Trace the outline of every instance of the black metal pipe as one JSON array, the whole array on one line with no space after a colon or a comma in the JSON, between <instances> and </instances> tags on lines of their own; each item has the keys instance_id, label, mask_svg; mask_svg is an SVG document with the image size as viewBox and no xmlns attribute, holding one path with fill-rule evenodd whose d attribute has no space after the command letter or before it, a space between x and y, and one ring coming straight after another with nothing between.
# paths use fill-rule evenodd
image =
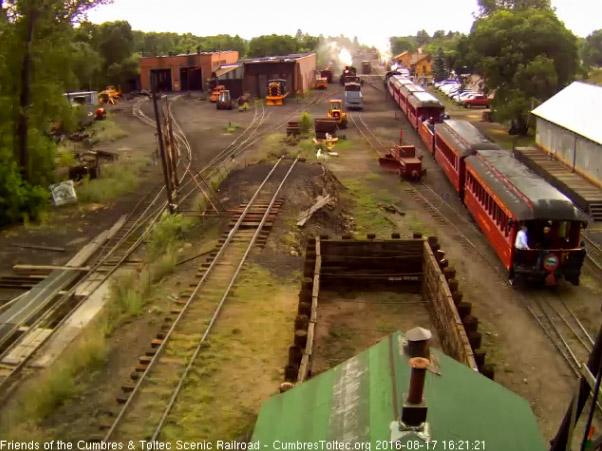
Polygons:
<instances>
[{"instance_id":1,"label":"black metal pipe","mask_svg":"<svg viewBox=\"0 0 602 451\"><path fill-rule=\"evenodd\" d=\"M562 422L556 435L552 440L549 451L566 451L572 413L572 406L573 400L569 405ZM589 370L593 373L599 368L602 360L602 324L595 341L593 349L588 359L587 366ZM582 377L579 392L577 399L576 413L574 423L576 424L589 396L591 389L587 381Z\"/></svg>"},{"instance_id":2,"label":"black metal pipe","mask_svg":"<svg viewBox=\"0 0 602 451\"><path fill-rule=\"evenodd\" d=\"M591 405L586 423L585 428L583 439L581 445L581 451L584 451L585 447L592 421L596 405L602 377L602 360L597 374Z\"/></svg>"}]
</instances>

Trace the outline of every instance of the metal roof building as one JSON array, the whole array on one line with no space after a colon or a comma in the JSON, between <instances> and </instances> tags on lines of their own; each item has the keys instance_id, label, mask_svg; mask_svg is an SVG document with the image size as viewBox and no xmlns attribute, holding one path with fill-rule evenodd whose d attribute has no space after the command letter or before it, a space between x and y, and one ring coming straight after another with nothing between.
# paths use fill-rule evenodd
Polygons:
<instances>
[{"instance_id":1,"label":"metal roof building","mask_svg":"<svg viewBox=\"0 0 602 451\"><path fill-rule=\"evenodd\" d=\"M485 449L491 451L544 451L546 447L528 402L505 388L438 351L430 349L430 364L425 371L409 359L404 337L399 331L386 337L374 346L340 365L264 402L257 421L251 441L259 443L261 449L362 449L366 450L417 449ZM419 391L420 404L412 404L411 399L417 385L410 386L410 378L415 382L414 373L417 369L423 373L424 392ZM431 447L391 445L390 440L400 440L400 444L418 440L426 435L431 441ZM350 447L332 447L333 443L351 443ZM417 424L416 420L421 423L411 433L407 425ZM405 422L400 431L400 421L403 417ZM426 407L426 423L423 417Z\"/></svg>"},{"instance_id":2,"label":"metal roof building","mask_svg":"<svg viewBox=\"0 0 602 451\"><path fill-rule=\"evenodd\" d=\"M602 114L602 87L582 82L574 82L533 110L532 114L536 117L536 144L575 171L602 188L602 127L600 127L600 118Z\"/></svg>"}]
</instances>

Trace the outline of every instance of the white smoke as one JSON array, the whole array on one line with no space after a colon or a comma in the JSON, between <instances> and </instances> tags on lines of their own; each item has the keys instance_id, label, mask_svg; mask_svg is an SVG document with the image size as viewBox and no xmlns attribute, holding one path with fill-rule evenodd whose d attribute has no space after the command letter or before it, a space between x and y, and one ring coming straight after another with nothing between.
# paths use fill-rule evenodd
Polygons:
<instances>
[{"instance_id":1,"label":"white smoke","mask_svg":"<svg viewBox=\"0 0 602 451\"><path fill-rule=\"evenodd\" d=\"M352 64L352 56L350 52L346 49L342 48L338 54L338 58L341 63L345 66L351 66Z\"/></svg>"}]
</instances>

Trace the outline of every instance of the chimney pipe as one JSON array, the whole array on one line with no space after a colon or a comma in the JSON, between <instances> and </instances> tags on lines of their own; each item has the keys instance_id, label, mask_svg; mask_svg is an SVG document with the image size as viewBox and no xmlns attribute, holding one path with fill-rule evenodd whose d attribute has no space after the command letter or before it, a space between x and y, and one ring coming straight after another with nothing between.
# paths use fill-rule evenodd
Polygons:
<instances>
[{"instance_id":1,"label":"chimney pipe","mask_svg":"<svg viewBox=\"0 0 602 451\"><path fill-rule=\"evenodd\" d=\"M429 349L430 341L432 337L432 333L427 329L419 327L416 327L407 332L406 336L408 345L407 353L410 358L421 357L427 359L431 358Z\"/></svg>"},{"instance_id":2,"label":"chimney pipe","mask_svg":"<svg viewBox=\"0 0 602 451\"><path fill-rule=\"evenodd\" d=\"M418 404L422 403L424 386L425 382L426 370L430 362L428 359L420 357L414 357L409 360L409 363L412 369L411 372L409 393L407 399L407 403L412 404Z\"/></svg>"}]
</instances>

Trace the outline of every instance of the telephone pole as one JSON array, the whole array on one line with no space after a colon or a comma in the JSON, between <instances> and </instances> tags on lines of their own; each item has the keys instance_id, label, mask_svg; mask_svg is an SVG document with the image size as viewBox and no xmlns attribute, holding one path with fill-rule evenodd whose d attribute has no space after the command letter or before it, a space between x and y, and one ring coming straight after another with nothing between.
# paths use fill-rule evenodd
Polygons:
<instances>
[{"instance_id":1,"label":"telephone pole","mask_svg":"<svg viewBox=\"0 0 602 451\"><path fill-rule=\"evenodd\" d=\"M168 207L170 214L174 214L175 210L175 206L172 195L172 188L170 178L168 174L168 165L166 159L165 147L164 142L159 111L157 103L157 97L156 86L153 86L153 90L152 94L153 100L153 105L155 114L157 133L158 138L164 177L168 203Z\"/></svg>"}]
</instances>

